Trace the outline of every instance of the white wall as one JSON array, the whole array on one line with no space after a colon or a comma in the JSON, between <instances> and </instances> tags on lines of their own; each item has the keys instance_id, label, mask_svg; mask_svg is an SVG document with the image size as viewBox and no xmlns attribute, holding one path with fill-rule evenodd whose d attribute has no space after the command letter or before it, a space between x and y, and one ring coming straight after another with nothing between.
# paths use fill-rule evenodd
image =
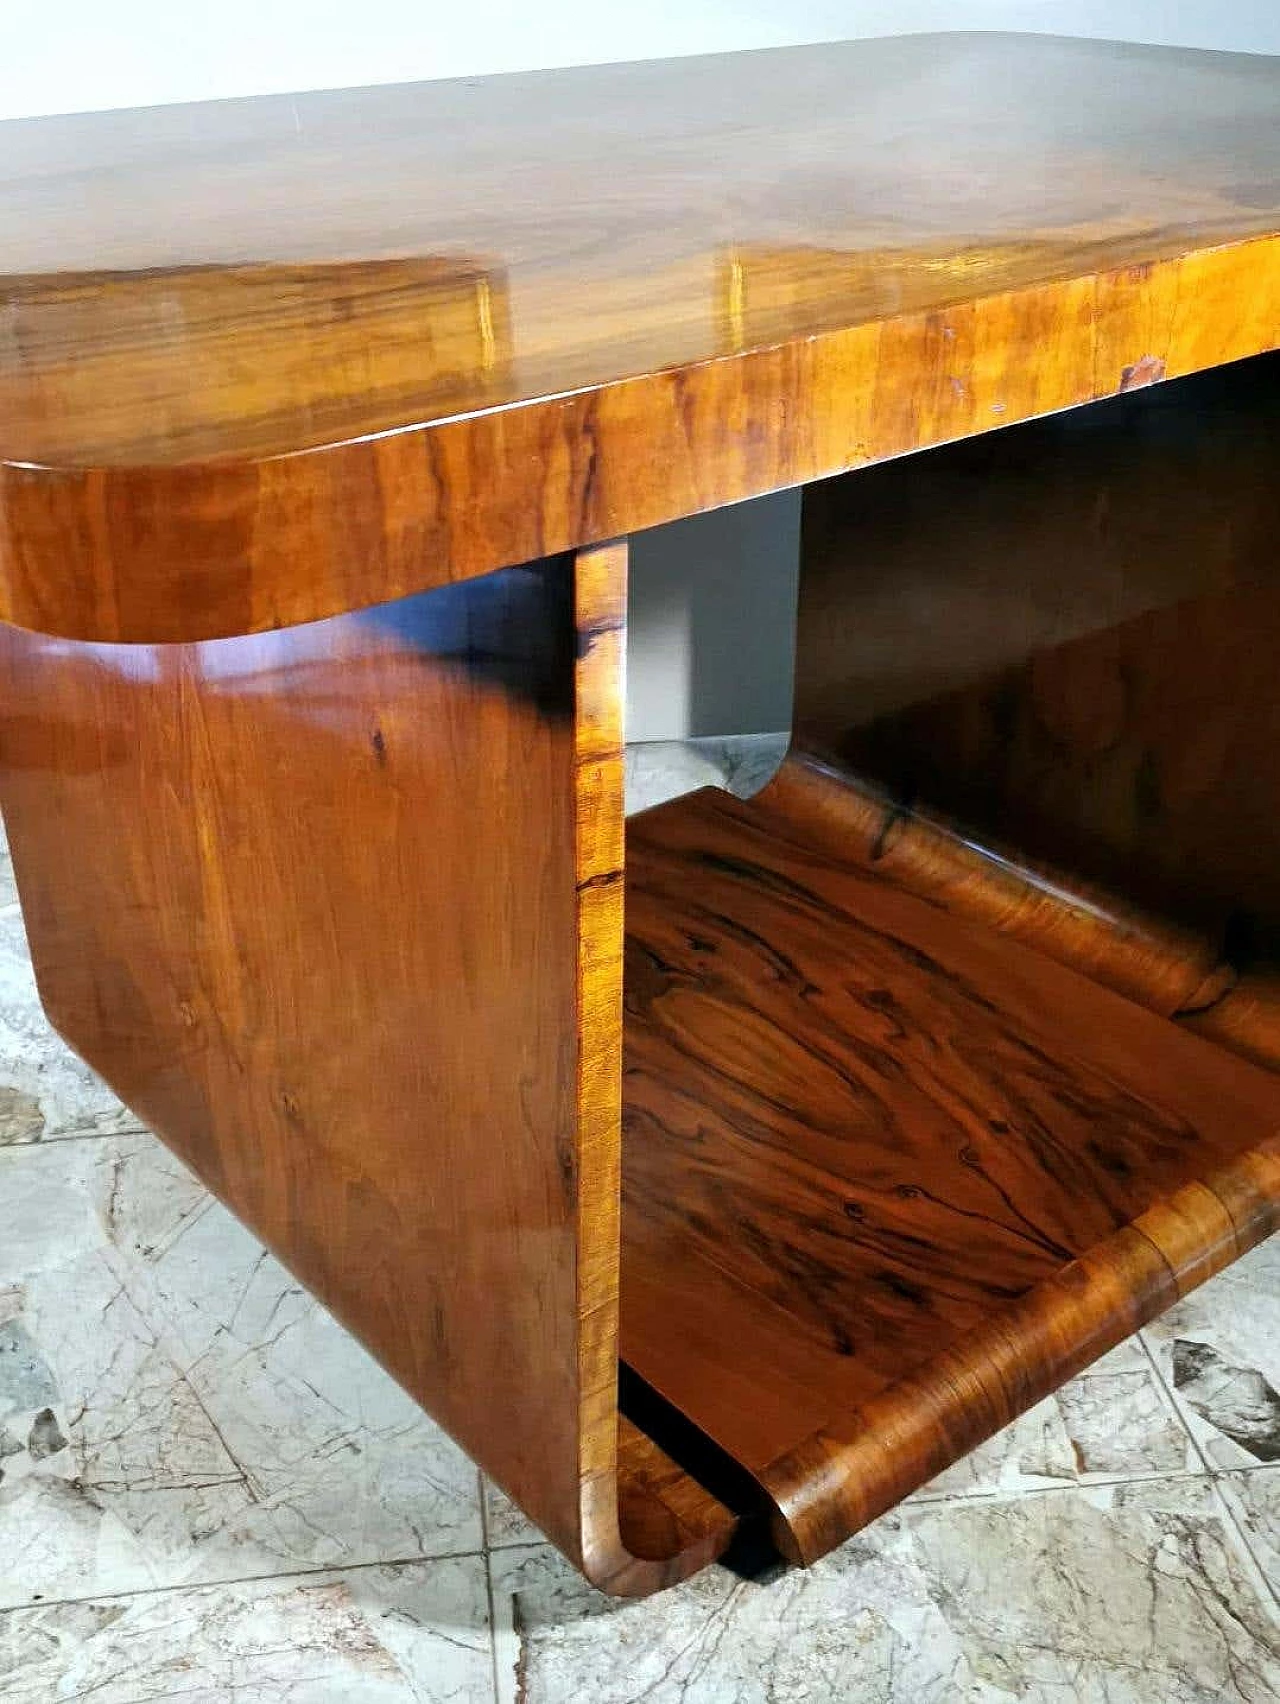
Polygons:
<instances>
[{"instance_id":1,"label":"white wall","mask_svg":"<svg viewBox=\"0 0 1280 1704\"><path fill-rule=\"evenodd\" d=\"M647 0L637 5L600 5L597 0L356 0L129 0L0 1L0 118L681 54L936 29L1019 29L1280 53L1280 4L1275 0Z\"/></svg>"},{"instance_id":2,"label":"white wall","mask_svg":"<svg viewBox=\"0 0 1280 1704\"><path fill-rule=\"evenodd\" d=\"M722 50L934 29L1018 29L1280 54L1280 0L652 0L626 7L571 0L463 0L223 0L205 6L182 0L58 0L0 0L0 118ZM636 541L630 620L628 732L635 739L785 727L790 691L790 614L794 597L798 504L792 493L658 530Z\"/></svg>"}]
</instances>

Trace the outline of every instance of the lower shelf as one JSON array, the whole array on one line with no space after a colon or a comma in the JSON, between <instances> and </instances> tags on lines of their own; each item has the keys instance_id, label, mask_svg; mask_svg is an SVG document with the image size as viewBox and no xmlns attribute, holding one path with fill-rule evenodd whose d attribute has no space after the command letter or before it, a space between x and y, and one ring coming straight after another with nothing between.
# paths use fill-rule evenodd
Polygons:
<instances>
[{"instance_id":1,"label":"lower shelf","mask_svg":"<svg viewBox=\"0 0 1280 1704\"><path fill-rule=\"evenodd\" d=\"M634 818L628 829L623 1168L622 1353L627 1368L756 1493L784 1553L811 1561L989 1435L1268 1232L1280 1214L1280 1080L1012 938L960 916L864 859L810 844L775 787L747 804L710 789Z\"/></svg>"}]
</instances>

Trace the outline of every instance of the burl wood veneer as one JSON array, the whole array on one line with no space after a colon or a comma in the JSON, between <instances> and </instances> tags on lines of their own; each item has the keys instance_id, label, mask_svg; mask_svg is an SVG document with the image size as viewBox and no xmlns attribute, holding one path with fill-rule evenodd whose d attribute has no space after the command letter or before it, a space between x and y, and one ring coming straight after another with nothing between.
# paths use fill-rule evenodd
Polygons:
<instances>
[{"instance_id":1,"label":"burl wood veneer","mask_svg":"<svg viewBox=\"0 0 1280 1704\"><path fill-rule=\"evenodd\" d=\"M1280 65L1263 59L1025 37L951 35L0 126L0 789L42 1000L61 1032L601 1586L652 1591L765 1527L785 1555L811 1561L1267 1233L1280 1218L1280 884L1276 693L1280 276ZM749 803L704 791L623 825L621 710L628 532L721 503L818 479L806 492L794 744L778 776Z\"/></svg>"}]
</instances>

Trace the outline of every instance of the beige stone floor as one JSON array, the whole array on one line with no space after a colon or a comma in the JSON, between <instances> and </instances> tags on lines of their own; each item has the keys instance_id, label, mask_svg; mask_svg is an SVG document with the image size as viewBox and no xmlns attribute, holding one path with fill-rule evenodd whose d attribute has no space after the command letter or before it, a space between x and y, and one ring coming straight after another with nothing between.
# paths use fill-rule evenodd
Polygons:
<instances>
[{"instance_id":1,"label":"beige stone floor","mask_svg":"<svg viewBox=\"0 0 1280 1704\"><path fill-rule=\"evenodd\" d=\"M438 1430L50 1033L38 1009L8 862L0 862L0 1698L6 1704L156 1704L491 1704L827 1704L1275 1704L1280 1692L1280 1238L1275 1238L811 1571L743 1579L719 1567L656 1599L619 1606L592 1593ZM722 777L749 791L777 750L766 743L703 742L629 754L633 804Z\"/></svg>"}]
</instances>

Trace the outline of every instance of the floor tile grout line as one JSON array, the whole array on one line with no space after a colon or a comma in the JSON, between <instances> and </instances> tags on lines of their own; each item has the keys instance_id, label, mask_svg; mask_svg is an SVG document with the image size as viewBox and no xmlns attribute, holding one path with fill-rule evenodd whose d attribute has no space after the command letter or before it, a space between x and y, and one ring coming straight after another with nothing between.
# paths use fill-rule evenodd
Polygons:
<instances>
[{"instance_id":1,"label":"floor tile grout line","mask_svg":"<svg viewBox=\"0 0 1280 1704\"><path fill-rule=\"evenodd\" d=\"M1173 1388L1166 1379L1158 1358L1153 1351L1146 1337L1145 1331L1140 1330L1136 1335L1142 1350L1148 1361L1167 1406L1190 1443L1193 1453L1202 1465L1203 1474L1213 1478L1214 1467L1205 1453L1192 1427L1184 1414Z\"/></svg>"},{"instance_id":2,"label":"floor tile grout line","mask_svg":"<svg viewBox=\"0 0 1280 1704\"><path fill-rule=\"evenodd\" d=\"M937 1508L938 1503L1016 1503L1019 1499L1040 1496L1055 1496L1066 1491L1107 1491L1115 1486L1147 1486L1167 1481L1202 1481L1213 1475L1194 1467L1151 1467L1138 1472L1117 1472L1113 1474L1091 1474L1083 1479L1057 1479L1033 1486L977 1486L967 1491L914 1491L893 1506L899 1511L917 1508ZM488 1539L489 1552L518 1551L539 1544L551 1544L551 1540L540 1537L526 1539Z\"/></svg>"},{"instance_id":3,"label":"floor tile grout line","mask_svg":"<svg viewBox=\"0 0 1280 1704\"><path fill-rule=\"evenodd\" d=\"M466 1560L485 1561L490 1600L490 1628L496 1632L492 1601L492 1578L488 1566L495 1549L504 1551L548 1549L546 1538L527 1538L492 1547L487 1538L487 1521L481 1514L482 1547L428 1554L411 1554L349 1562L338 1561L208 1579L194 1579L170 1584L114 1590L41 1596L28 1602L0 1605L0 1618L25 1611L73 1604L169 1596L176 1593L211 1591L222 1587L310 1578L382 1568L400 1568ZM1187 1470L1082 1482L1076 1481L1040 1486L940 1494L920 1501L906 1500L896 1507L901 1511L944 1504L1005 1503L1079 1493L1133 1483L1148 1485L1155 1483L1208 1482L1217 1490L1221 1475ZM1250 1547L1246 1546L1252 1564L1262 1573ZM477 1468L478 1483L484 1478ZM1233 1518L1232 1530L1239 1530Z\"/></svg>"},{"instance_id":4,"label":"floor tile grout line","mask_svg":"<svg viewBox=\"0 0 1280 1704\"><path fill-rule=\"evenodd\" d=\"M1209 1478L1212 1494L1227 1527L1242 1555L1246 1570L1265 1607L1280 1611L1280 1591L1272 1581L1261 1559L1255 1551L1222 1486L1222 1474L1210 1473Z\"/></svg>"},{"instance_id":5,"label":"floor tile grout line","mask_svg":"<svg viewBox=\"0 0 1280 1704\"><path fill-rule=\"evenodd\" d=\"M491 1550L486 1560L490 1591L494 1660L495 1704L525 1704L526 1684L521 1674L527 1655L517 1593L508 1589L502 1596L505 1608L502 1631L504 1642L509 1642L507 1653L507 1685L503 1683L497 1612L499 1597L494 1578L494 1563L500 1557L509 1570L513 1565L512 1558L521 1550L531 1557L548 1553L563 1561L558 1548L542 1536L502 1546L496 1551ZM614 1609L622 1608L626 1602L635 1603L635 1599L613 1598L611 1602ZM592 1593L598 1589L590 1585Z\"/></svg>"},{"instance_id":6,"label":"floor tile grout line","mask_svg":"<svg viewBox=\"0 0 1280 1704\"><path fill-rule=\"evenodd\" d=\"M928 1506L932 1508L943 1503L962 1503L1005 1502L1054 1494L1110 1488L1128 1484L1145 1485L1162 1482L1202 1481L1213 1476L1213 1471L1194 1466L1180 1469L1161 1468L1109 1473L1091 1473L1085 1477L1006 1487L997 1485L956 1490L912 1493L895 1506L899 1511ZM489 1552L502 1552L549 1543L543 1536L496 1539L490 1535L485 1538ZM1274 1468L1280 1472L1280 1462Z\"/></svg>"},{"instance_id":7,"label":"floor tile grout line","mask_svg":"<svg viewBox=\"0 0 1280 1704\"><path fill-rule=\"evenodd\" d=\"M1168 1470L1155 1470L1124 1474L1092 1475L1082 1479L1062 1480L1044 1484L1009 1487L998 1486L924 1495L912 1494L894 1506L898 1511L923 1507L934 1508L943 1503L965 1503L1006 1502L1097 1490L1106 1490L1129 1485L1147 1486L1167 1482L1200 1482L1211 1476L1193 1468Z\"/></svg>"},{"instance_id":8,"label":"floor tile grout line","mask_svg":"<svg viewBox=\"0 0 1280 1704\"><path fill-rule=\"evenodd\" d=\"M496 1621L492 1569L492 1558L486 1496L487 1482L484 1472L477 1466L476 1471L478 1504L483 1551L490 1651L490 1665L494 1704L500 1704L496 1634Z\"/></svg>"},{"instance_id":9,"label":"floor tile grout line","mask_svg":"<svg viewBox=\"0 0 1280 1704\"><path fill-rule=\"evenodd\" d=\"M1231 1479L1271 1467L1280 1471L1280 1463L1258 1463L1256 1467L1246 1467L1235 1469L1211 1469L1209 1477L1227 1520L1249 1560L1256 1569L1262 1588L1264 1599L1274 1602L1276 1609L1280 1611L1280 1580L1273 1579L1262 1557L1255 1549L1246 1527L1237 1515L1230 1499L1226 1494L1225 1484Z\"/></svg>"},{"instance_id":10,"label":"floor tile grout line","mask_svg":"<svg viewBox=\"0 0 1280 1704\"><path fill-rule=\"evenodd\" d=\"M38 1139L18 1141L0 1144L0 1154L17 1156L24 1153L46 1150L58 1145L76 1142L103 1141L118 1137L148 1136L156 1140L153 1132L140 1124L135 1124L101 1130L72 1131L41 1135Z\"/></svg>"},{"instance_id":11,"label":"floor tile grout line","mask_svg":"<svg viewBox=\"0 0 1280 1704\"><path fill-rule=\"evenodd\" d=\"M486 1553L479 1548L427 1555L423 1554L297 1567L252 1574L182 1581L169 1585L143 1586L132 1589L38 1596L26 1602L0 1605L0 1618L32 1611L78 1604L131 1601L135 1599L171 1596L177 1593L214 1591L226 1587L310 1579L323 1575L343 1574L380 1568L400 1568L467 1560L484 1560Z\"/></svg>"},{"instance_id":12,"label":"floor tile grout line","mask_svg":"<svg viewBox=\"0 0 1280 1704\"><path fill-rule=\"evenodd\" d=\"M1253 1581L1254 1589L1259 1591L1264 1604L1271 1603L1280 1610L1280 1589L1271 1579L1223 1488L1221 1482L1230 1470L1221 1470L1212 1463L1183 1413L1172 1388L1168 1384L1158 1360L1146 1338L1145 1330L1137 1334L1144 1352L1150 1361L1157 1380L1203 1467L1213 1497L1220 1510L1228 1531L1233 1537L1245 1560L1247 1571L1256 1577Z\"/></svg>"},{"instance_id":13,"label":"floor tile grout line","mask_svg":"<svg viewBox=\"0 0 1280 1704\"><path fill-rule=\"evenodd\" d=\"M1183 1469L1155 1469L1129 1473L1093 1474L1083 1478L1012 1487L995 1486L924 1494L912 1493L893 1507L896 1513L923 1508L935 1509L944 1504L1004 1503L1072 1493L1085 1493L1131 1485L1147 1487L1154 1484L1187 1482L1202 1483L1215 1477L1212 1472L1191 1467ZM487 1541L490 1554L547 1545L550 1541L539 1536Z\"/></svg>"},{"instance_id":14,"label":"floor tile grout line","mask_svg":"<svg viewBox=\"0 0 1280 1704\"><path fill-rule=\"evenodd\" d=\"M1078 1478L1047 1480L1043 1483L1012 1486L979 1486L963 1490L931 1492L921 1490L907 1495L896 1507L913 1507L948 1502L976 1502L992 1500L1013 1500L1020 1497L1134 1484L1143 1485L1166 1480L1201 1480L1208 1475L1196 1467L1176 1469L1158 1468L1107 1473L1092 1472Z\"/></svg>"}]
</instances>

